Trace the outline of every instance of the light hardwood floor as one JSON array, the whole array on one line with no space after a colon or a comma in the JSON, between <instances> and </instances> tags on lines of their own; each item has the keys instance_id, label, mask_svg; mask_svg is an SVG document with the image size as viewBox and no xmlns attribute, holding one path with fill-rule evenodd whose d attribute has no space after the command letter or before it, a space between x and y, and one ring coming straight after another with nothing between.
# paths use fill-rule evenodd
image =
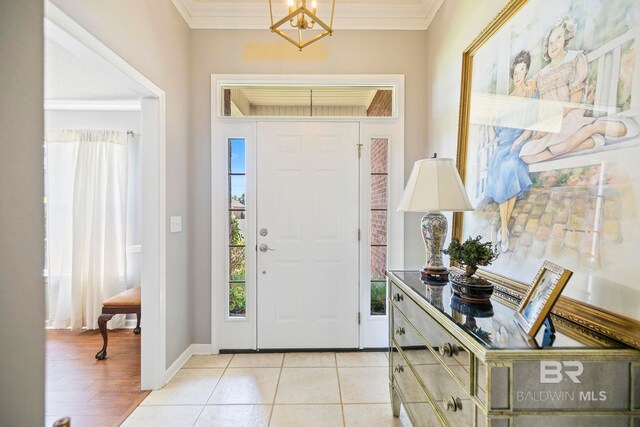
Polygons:
<instances>
[{"instance_id":1,"label":"light hardwood floor","mask_svg":"<svg viewBox=\"0 0 640 427\"><path fill-rule=\"evenodd\" d=\"M46 335L46 373L45 426L51 427L55 420L64 416L70 416L72 427L105 427L118 426L139 404L150 393L140 390L140 335L134 335L131 329L109 331L108 359L101 361L95 360L95 354L102 346L102 338L98 331L47 330Z\"/></svg>"}]
</instances>

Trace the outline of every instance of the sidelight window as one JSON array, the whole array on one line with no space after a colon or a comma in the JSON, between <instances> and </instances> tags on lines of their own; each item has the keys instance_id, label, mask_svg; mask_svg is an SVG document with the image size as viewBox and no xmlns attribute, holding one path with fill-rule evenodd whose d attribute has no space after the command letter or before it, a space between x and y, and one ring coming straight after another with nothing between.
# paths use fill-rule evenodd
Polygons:
<instances>
[{"instance_id":1,"label":"sidelight window","mask_svg":"<svg viewBox=\"0 0 640 427\"><path fill-rule=\"evenodd\" d=\"M386 279L385 275L387 263L387 226L388 214L387 210L388 188L388 139L377 138L371 140L371 201L370 222L371 226L370 235L371 274L370 289L370 315L386 315Z\"/></svg>"},{"instance_id":2,"label":"sidelight window","mask_svg":"<svg viewBox=\"0 0 640 427\"><path fill-rule=\"evenodd\" d=\"M230 318L246 318L246 212L245 208L246 188L246 163L245 158L246 148L245 139L228 139L228 151L229 155L228 166L228 187L229 201L228 205L229 215L229 273L228 294L229 298L228 313Z\"/></svg>"}]
</instances>

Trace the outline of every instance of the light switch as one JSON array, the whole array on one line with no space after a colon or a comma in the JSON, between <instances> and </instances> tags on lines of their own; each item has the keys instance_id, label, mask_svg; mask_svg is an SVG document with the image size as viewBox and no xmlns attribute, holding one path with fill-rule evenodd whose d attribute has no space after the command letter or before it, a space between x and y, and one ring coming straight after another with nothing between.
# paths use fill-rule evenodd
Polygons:
<instances>
[{"instance_id":1,"label":"light switch","mask_svg":"<svg viewBox=\"0 0 640 427\"><path fill-rule=\"evenodd\" d=\"M171 216L170 219L170 231L173 233L182 231L182 223L181 216Z\"/></svg>"}]
</instances>

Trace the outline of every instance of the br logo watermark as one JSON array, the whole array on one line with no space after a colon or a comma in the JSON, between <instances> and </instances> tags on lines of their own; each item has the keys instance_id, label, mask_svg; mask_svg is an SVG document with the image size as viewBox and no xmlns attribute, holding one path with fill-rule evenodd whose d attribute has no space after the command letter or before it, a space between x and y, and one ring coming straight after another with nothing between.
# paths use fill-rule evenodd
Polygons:
<instances>
[{"instance_id":1,"label":"br logo watermark","mask_svg":"<svg viewBox=\"0 0 640 427\"><path fill-rule=\"evenodd\" d=\"M585 370L582 363L578 361L540 361L540 384L554 384L561 383L562 381L567 379L571 381L575 384L580 384L581 382L579 378Z\"/></svg>"},{"instance_id":2,"label":"br logo watermark","mask_svg":"<svg viewBox=\"0 0 640 427\"><path fill-rule=\"evenodd\" d=\"M630 372L630 367L628 363L583 361L573 360L540 360L522 362L513 364L512 378L513 388L513 409L590 410L594 408L611 409L629 408L630 388L629 380ZM504 375L503 371L495 371Z\"/></svg>"}]
</instances>

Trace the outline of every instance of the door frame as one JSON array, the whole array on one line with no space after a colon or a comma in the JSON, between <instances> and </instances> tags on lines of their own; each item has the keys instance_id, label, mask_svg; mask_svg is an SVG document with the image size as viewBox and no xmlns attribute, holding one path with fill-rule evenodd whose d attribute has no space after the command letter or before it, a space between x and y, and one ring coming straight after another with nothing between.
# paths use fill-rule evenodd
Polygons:
<instances>
[{"instance_id":1,"label":"door frame","mask_svg":"<svg viewBox=\"0 0 640 427\"><path fill-rule=\"evenodd\" d=\"M256 203L255 184L257 122L276 121L309 121L360 122L360 143L364 145L360 171L360 218L361 228L360 253L360 285L359 300L361 316L359 348L384 347L388 345L387 316L369 316L369 286L362 286L368 274L369 250L369 222L368 209L370 201L364 199L369 195L370 175L370 138L389 138L388 227L389 238L387 264L389 269L401 269L404 265L404 214L395 210L404 191L404 75L313 75L211 74L211 201L212 241L211 264L211 350L214 355L221 350L257 350L255 289L256 279L255 257L246 257L247 293L246 317L241 319L231 319L227 317L228 297L227 293L228 269L228 164L228 147L224 142L231 138L244 138L246 142L247 194L246 201L247 237L247 248L255 246L256 219L255 212ZM389 86L394 88L392 117L223 117L222 86L240 86L260 85L295 86Z\"/></svg>"},{"instance_id":2,"label":"door frame","mask_svg":"<svg viewBox=\"0 0 640 427\"><path fill-rule=\"evenodd\" d=\"M141 147L142 169L142 200L141 207L143 220L142 227L142 264L141 268L142 314L142 324L144 332L141 336L141 389L145 390L162 388L171 377L166 365L166 175L165 147L166 141L165 92L133 67L112 50L48 0L45 0L45 12L44 27L46 35L77 55L105 72L131 90L140 95L141 125L142 143Z\"/></svg>"}]
</instances>

